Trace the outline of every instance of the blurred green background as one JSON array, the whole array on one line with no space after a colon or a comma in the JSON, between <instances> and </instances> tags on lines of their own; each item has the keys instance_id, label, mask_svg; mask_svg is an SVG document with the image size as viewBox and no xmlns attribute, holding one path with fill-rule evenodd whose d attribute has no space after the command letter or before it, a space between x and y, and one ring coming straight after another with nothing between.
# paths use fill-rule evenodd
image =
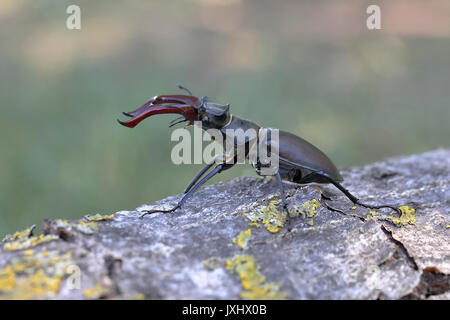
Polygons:
<instances>
[{"instance_id":1,"label":"blurred green background","mask_svg":"<svg viewBox=\"0 0 450 320\"><path fill-rule=\"evenodd\" d=\"M103 1L0 0L0 148L0 236L41 222L45 218L79 218L86 214L106 214L120 210L131 210L141 205L181 192L202 165L172 165L170 158L171 149L176 143L170 141L168 122L175 116L165 115L148 119L133 130L116 124L121 112L133 110L155 94L179 93L175 84L182 83L199 96L206 95L219 103L231 103L232 112L268 127L277 127L300 135L322 149L340 167L364 164L393 156L417 153L441 147L449 147L450 127L450 4L449 0L427 1L377 1L381 8L382 30L369 31L366 27L366 7L373 2L357 1L265 1L259 0ZM81 30L68 30L66 9L71 3L81 6ZM239 166L212 180L216 182L243 174L254 175L251 166Z\"/></svg>"}]
</instances>

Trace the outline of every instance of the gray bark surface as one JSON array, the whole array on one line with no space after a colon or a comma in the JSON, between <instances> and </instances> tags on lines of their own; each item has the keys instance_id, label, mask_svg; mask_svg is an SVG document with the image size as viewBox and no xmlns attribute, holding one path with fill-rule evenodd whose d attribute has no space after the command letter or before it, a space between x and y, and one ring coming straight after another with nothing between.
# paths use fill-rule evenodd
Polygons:
<instances>
[{"instance_id":1,"label":"gray bark surface","mask_svg":"<svg viewBox=\"0 0 450 320\"><path fill-rule=\"evenodd\" d=\"M179 210L171 214L154 214L140 219L140 211L147 209L169 209L181 199L181 194L129 211L119 211L114 216L73 221L58 220L44 221L43 228L45 236L33 236L27 232L4 239L0 253L0 298L67 299L109 298L184 299L283 299L450 299L450 293L450 150L443 149L416 155L394 158L368 165L341 170L345 187L363 201L370 203L387 203L416 209L414 213L397 222L398 215L385 209L370 213L369 209L353 205L346 197L331 185L305 186L286 184L287 200L290 208L295 208L302 213L291 219L291 232L285 225L279 228L272 225L280 213L269 201L281 200L276 180L242 177L202 188Z\"/></svg>"}]
</instances>

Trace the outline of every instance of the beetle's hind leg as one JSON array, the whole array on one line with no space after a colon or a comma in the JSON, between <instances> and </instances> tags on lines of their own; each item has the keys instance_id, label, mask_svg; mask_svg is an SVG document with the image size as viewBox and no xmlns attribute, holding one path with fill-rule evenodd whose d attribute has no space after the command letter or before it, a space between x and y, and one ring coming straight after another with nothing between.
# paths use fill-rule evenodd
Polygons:
<instances>
[{"instance_id":1,"label":"beetle's hind leg","mask_svg":"<svg viewBox=\"0 0 450 320\"><path fill-rule=\"evenodd\" d=\"M373 209L389 208L395 211L401 215L401 211L396 206L388 204L380 205L373 205L362 202L341 185L340 183L329 177L321 173L313 172L303 177L299 180L295 181L296 183L303 184L315 182L320 183L331 183L342 192L343 192L346 197L352 201L355 205L359 205L366 208Z\"/></svg>"},{"instance_id":2,"label":"beetle's hind leg","mask_svg":"<svg viewBox=\"0 0 450 320\"><path fill-rule=\"evenodd\" d=\"M372 205L361 202L359 199L354 196L338 182L330 178L328 178L329 182L333 184L335 186L347 196L354 204L359 205L366 208L373 209L389 208L395 211L399 214L401 215L401 213L400 209L393 205L388 204L380 205Z\"/></svg>"},{"instance_id":3,"label":"beetle's hind leg","mask_svg":"<svg viewBox=\"0 0 450 320\"><path fill-rule=\"evenodd\" d=\"M399 208L395 207L396 206L386 204L384 205L372 205L364 203L363 203L358 200L355 204L365 207L365 208L374 209L389 208L395 211L400 215L402 214Z\"/></svg>"},{"instance_id":4,"label":"beetle's hind leg","mask_svg":"<svg viewBox=\"0 0 450 320\"><path fill-rule=\"evenodd\" d=\"M144 210L140 217L141 218L149 214L158 213L171 213L182 207L178 204L176 206L171 209L167 210L157 210L159 209L151 210Z\"/></svg>"},{"instance_id":5,"label":"beetle's hind leg","mask_svg":"<svg viewBox=\"0 0 450 320\"><path fill-rule=\"evenodd\" d=\"M292 230L291 229L291 222L290 215L287 204L284 187L282 181L281 176L279 172L277 172L276 176L279 184L282 202L284 211L286 212L287 226L288 231Z\"/></svg>"}]
</instances>

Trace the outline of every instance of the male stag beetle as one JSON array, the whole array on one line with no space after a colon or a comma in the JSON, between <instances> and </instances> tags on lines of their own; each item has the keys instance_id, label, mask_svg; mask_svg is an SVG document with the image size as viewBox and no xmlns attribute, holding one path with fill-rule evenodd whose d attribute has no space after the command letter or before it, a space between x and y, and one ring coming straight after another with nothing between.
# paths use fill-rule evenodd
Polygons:
<instances>
[{"instance_id":1,"label":"male stag beetle","mask_svg":"<svg viewBox=\"0 0 450 320\"><path fill-rule=\"evenodd\" d=\"M399 209L391 205L370 205L362 202L340 184L343 179L336 167L332 162L322 151L303 139L290 133L279 130L278 153L279 165L276 171L270 174L277 177L284 209L288 212L282 180L289 181L299 184L320 183L324 184L331 183L344 193L354 204L372 209L389 208L399 213ZM262 127L250 121L232 115L229 110L230 104L223 105L212 102L206 96L200 99L192 95L191 91L181 86L177 86L181 89L187 91L190 95L164 95L156 96L134 111L122 113L132 119L125 122L118 120L121 125L132 128L146 118L156 114L178 114L182 116L171 121L170 126L187 121L189 126L195 121L200 121L202 129L206 130L211 128L219 129L225 140L228 129L255 129L258 133L256 140L260 138ZM207 164L191 181L184 191L185 195L176 206L168 210L145 210L142 216L158 212L169 213L181 208L186 201L194 192L215 175L232 167L235 163L235 158L223 155L220 162L213 161ZM240 144L244 144L247 158L251 148L249 145L253 142L248 139L243 141L234 140L234 149L238 148ZM252 164L260 175L267 175L261 173L258 161ZM202 177L216 162L216 166L206 176Z\"/></svg>"}]
</instances>

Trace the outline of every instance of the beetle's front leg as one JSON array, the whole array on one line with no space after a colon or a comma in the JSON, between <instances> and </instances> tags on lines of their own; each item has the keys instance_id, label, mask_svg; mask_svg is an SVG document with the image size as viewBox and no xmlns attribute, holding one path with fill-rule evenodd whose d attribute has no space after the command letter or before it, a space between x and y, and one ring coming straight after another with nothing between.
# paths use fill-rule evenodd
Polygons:
<instances>
[{"instance_id":1,"label":"beetle's front leg","mask_svg":"<svg viewBox=\"0 0 450 320\"><path fill-rule=\"evenodd\" d=\"M191 182L188 186L185 191L185 195L183 197L177 205L171 209L167 210L158 210L160 209L152 210L145 210L141 216L141 218L148 214L151 214L159 212L164 213L169 213L173 212L182 207L189 197L193 195L198 188L199 188L214 176L224 170L231 168L236 163L223 163L219 164L209 173L197 183L196 183L199 178L215 163L215 159L214 161L206 165L196 176Z\"/></svg>"},{"instance_id":2,"label":"beetle's front leg","mask_svg":"<svg viewBox=\"0 0 450 320\"><path fill-rule=\"evenodd\" d=\"M187 193L198 180L212 167L214 163L216 163L218 159L222 159L221 160L222 163L226 162L226 156L224 155L218 155L214 157L210 163L209 163L203 168L200 171L192 180L186 188L185 187L184 193Z\"/></svg>"}]
</instances>

